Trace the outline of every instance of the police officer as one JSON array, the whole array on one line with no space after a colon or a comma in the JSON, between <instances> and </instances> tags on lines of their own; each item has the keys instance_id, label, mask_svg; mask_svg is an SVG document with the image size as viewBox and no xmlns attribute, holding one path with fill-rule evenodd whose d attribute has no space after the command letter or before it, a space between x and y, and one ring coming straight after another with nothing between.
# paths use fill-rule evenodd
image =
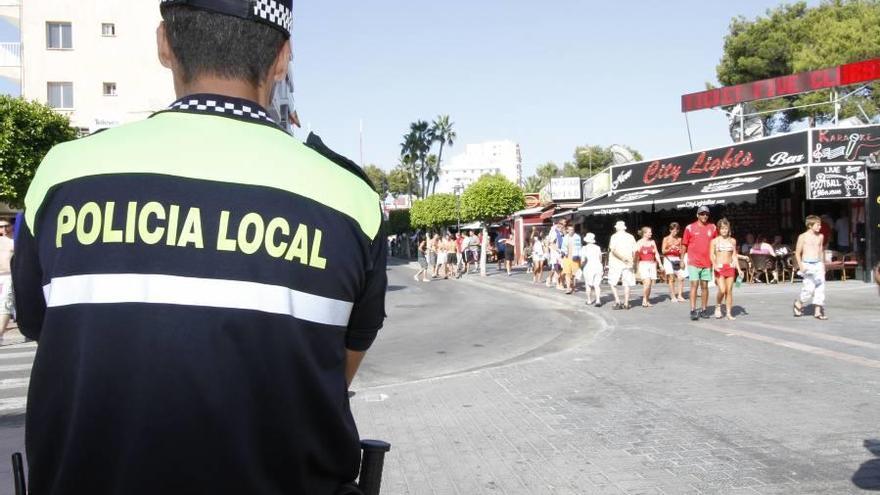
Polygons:
<instances>
[{"instance_id":1,"label":"police officer","mask_svg":"<svg viewBox=\"0 0 880 495\"><path fill-rule=\"evenodd\" d=\"M44 159L26 197L26 212L14 265L21 332L38 342L28 398L26 441L30 488L40 494L333 494L357 476L360 439L349 408L347 389L364 354L383 324L386 273L378 196L354 165L315 142L314 148L297 142L279 128L266 111L274 82L284 79L290 53L291 0L164 0L157 35L159 59L172 73L178 100L150 118L55 147Z\"/></svg>"}]
</instances>

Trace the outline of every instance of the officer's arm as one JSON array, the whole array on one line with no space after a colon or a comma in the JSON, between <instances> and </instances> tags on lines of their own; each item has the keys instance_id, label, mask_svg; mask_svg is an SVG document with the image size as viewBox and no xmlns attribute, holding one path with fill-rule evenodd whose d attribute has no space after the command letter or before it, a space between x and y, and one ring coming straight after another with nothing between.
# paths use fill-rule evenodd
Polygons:
<instances>
[{"instance_id":1,"label":"officer's arm","mask_svg":"<svg viewBox=\"0 0 880 495\"><path fill-rule=\"evenodd\" d=\"M46 305L42 285L42 270L39 263L37 244L30 227L24 221L20 228L12 264L13 285L15 298L16 312L16 318L21 334L38 341L46 309Z\"/></svg>"},{"instance_id":2,"label":"officer's arm","mask_svg":"<svg viewBox=\"0 0 880 495\"><path fill-rule=\"evenodd\" d=\"M355 301L346 335L346 362L345 371L347 383L350 385L365 354L383 325L385 316L385 296L387 288L387 276L386 269L387 245L384 231L381 227L371 244L365 272L365 280L359 298Z\"/></svg>"}]
</instances>

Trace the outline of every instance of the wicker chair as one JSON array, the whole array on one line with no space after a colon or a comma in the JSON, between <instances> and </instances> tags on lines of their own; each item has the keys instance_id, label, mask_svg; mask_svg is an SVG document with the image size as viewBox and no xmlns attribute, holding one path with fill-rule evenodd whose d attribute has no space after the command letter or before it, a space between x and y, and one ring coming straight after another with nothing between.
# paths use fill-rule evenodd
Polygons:
<instances>
[{"instance_id":1,"label":"wicker chair","mask_svg":"<svg viewBox=\"0 0 880 495\"><path fill-rule=\"evenodd\" d=\"M766 254L750 254L749 257L751 264L751 280L753 281L760 280L759 275L764 274L764 281L769 284L771 279L769 273L775 270L775 259L773 256Z\"/></svg>"}]
</instances>

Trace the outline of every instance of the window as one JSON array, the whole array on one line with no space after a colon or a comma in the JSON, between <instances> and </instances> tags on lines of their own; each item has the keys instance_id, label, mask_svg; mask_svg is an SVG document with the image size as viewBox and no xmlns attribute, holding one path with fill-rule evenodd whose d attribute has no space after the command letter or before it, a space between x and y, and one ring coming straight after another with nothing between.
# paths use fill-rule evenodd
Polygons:
<instances>
[{"instance_id":1,"label":"window","mask_svg":"<svg viewBox=\"0 0 880 495\"><path fill-rule=\"evenodd\" d=\"M102 36L109 37L111 37L116 36L115 25L114 23L102 23Z\"/></svg>"},{"instance_id":2,"label":"window","mask_svg":"<svg viewBox=\"0 0 880 495\"><path fill-rule=\"evenodd\" d=\"M74 107L73 98L73 83L69 82L47 82L48 92L48 104L51 108L64 109L71 109Z\"/></svg>"},{"instance_id":3,"label":"window","mask_svg":"<svg viewBox=\"0 0 880 495\"><path fill-rule=\"evenodd\" d=\"M117 95L116 90L116 83L114 82L104 82L103 85L103 95L106 96L115 96Z\"/></svg>"},{"instance_id":4,"label":"window","mask_svg":"<svg viewBox=\"0 0 880 495\"><path fill-rule=\"evenodd\" d=\"M72 25L68 22L47 22L47 49L72 49Z\"/></svg>"}]
</instances>

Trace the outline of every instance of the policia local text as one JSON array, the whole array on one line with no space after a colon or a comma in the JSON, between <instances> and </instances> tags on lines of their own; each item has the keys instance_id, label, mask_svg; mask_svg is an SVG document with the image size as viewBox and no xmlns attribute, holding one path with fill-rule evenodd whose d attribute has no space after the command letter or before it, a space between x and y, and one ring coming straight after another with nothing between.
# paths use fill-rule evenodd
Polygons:
<instances>
[{"instance_id":1,"label":"policia local text","mask_svg":"<svg viewBox=\"0 0 880 495\"><path fill-rule=\"evenodd\" d=\"M167 246L204 248L205 241L203 233L201 210L196 207L189 207L183 216L178 205L165 206L158 202L149 202L139 206L137 202L127 202L124 226L114 225L115 202L105 202L103 207L95 202L87 202L78 210L68 205L61 208L57 216L56 247L61 248L67 237L75 236L76 241L83 245L90 245L96 243L130 243L141 242L152 245L164 242ZM218 230L215 249L219 251L238 251L249 255L263 249L272 257L293 261L319 269L326 269L326 260L320 254L322 239L322 231L299 223L294 233L289 222L280 216L267 221L257 213L247 213L241 219L236 228L230 229L230 211L220 211Z\"/></svg>"}]
</instances>

